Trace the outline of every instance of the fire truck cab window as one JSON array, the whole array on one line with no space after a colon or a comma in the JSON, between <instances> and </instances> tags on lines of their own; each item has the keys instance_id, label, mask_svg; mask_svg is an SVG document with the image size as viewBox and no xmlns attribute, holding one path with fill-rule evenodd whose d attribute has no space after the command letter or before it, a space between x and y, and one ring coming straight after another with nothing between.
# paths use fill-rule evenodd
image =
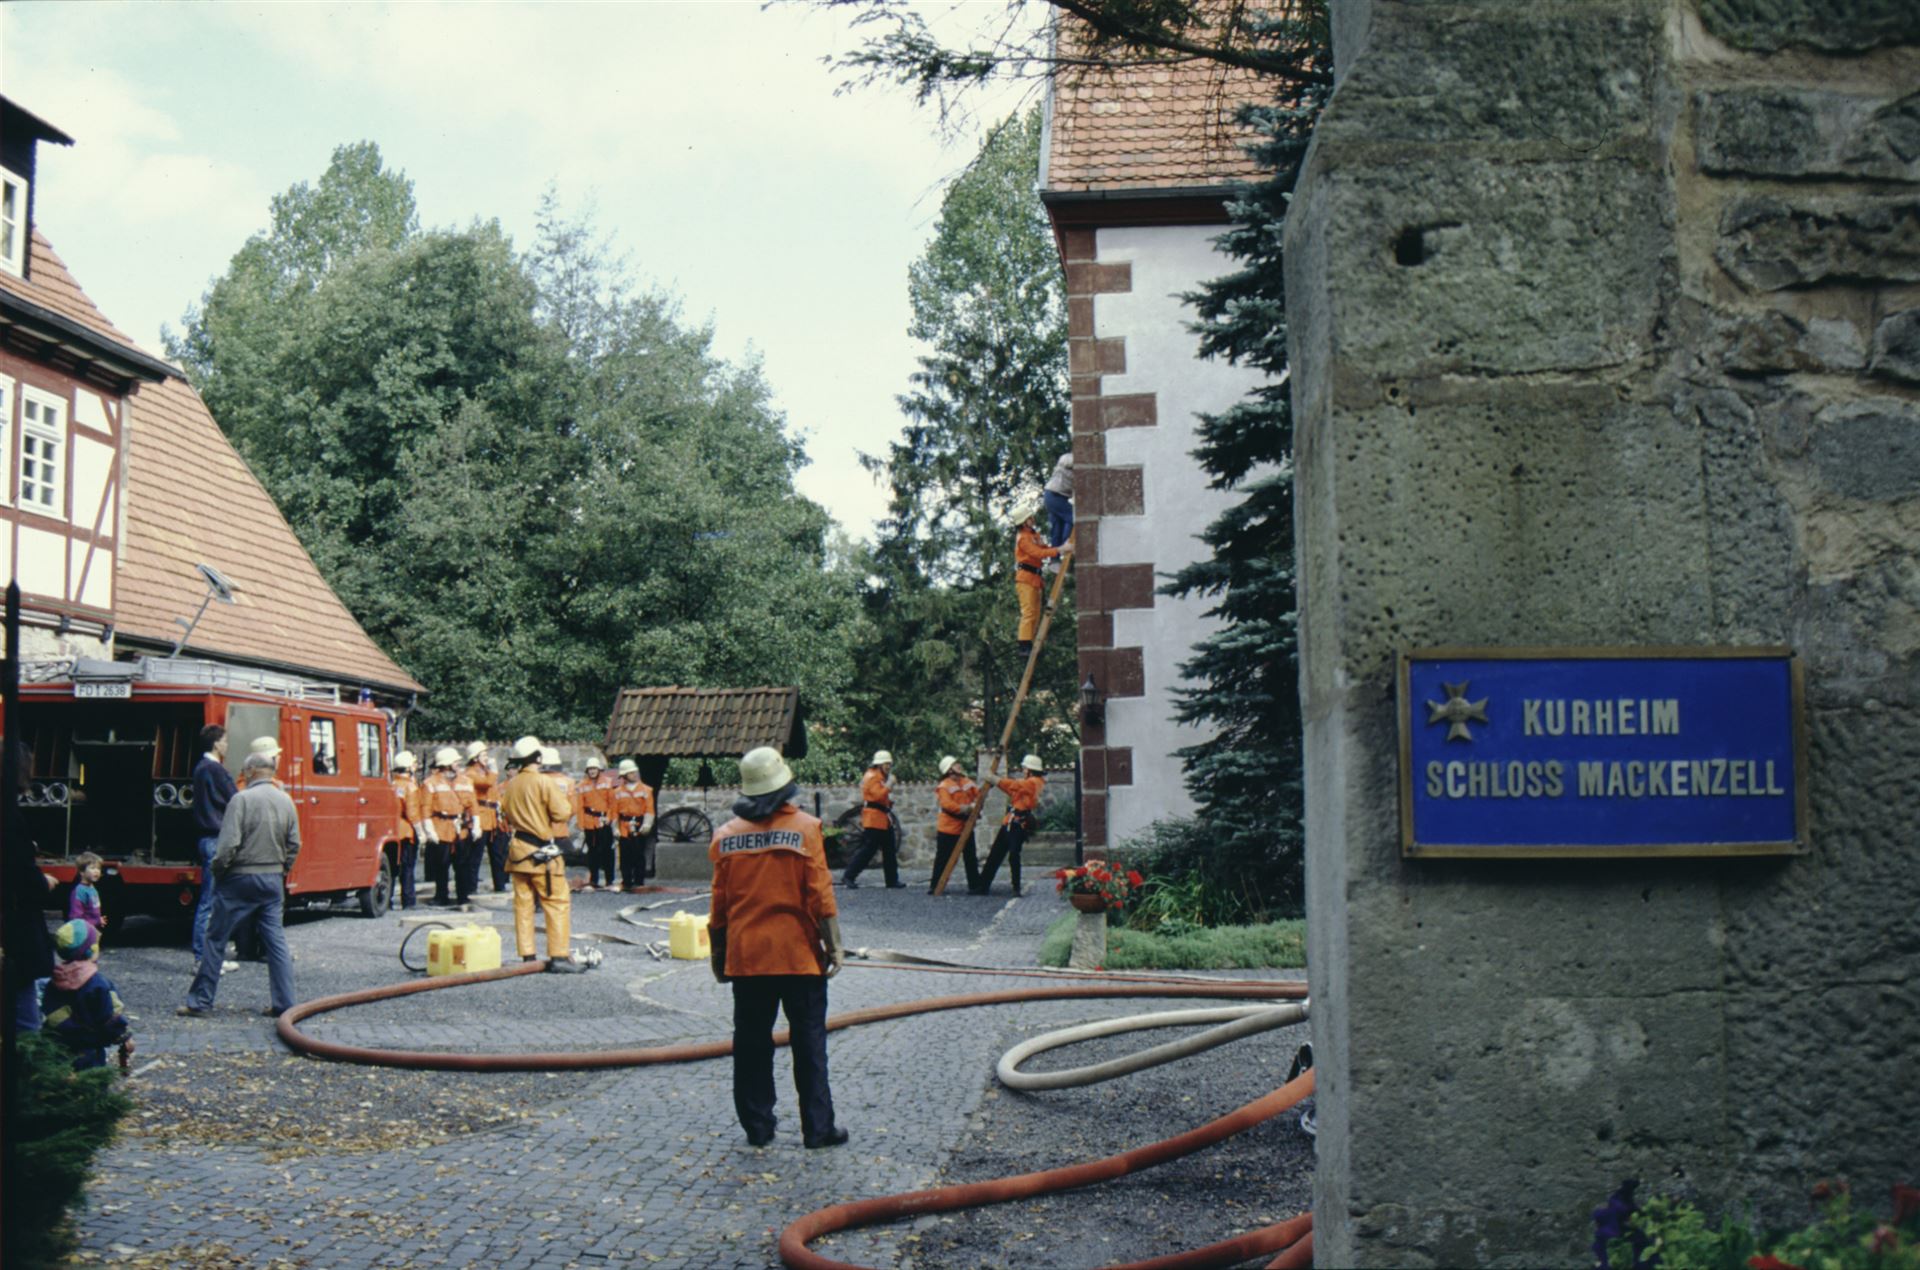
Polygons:
<instances>
[{"instance_id":1,"label":"fire truck cab window","mask_svg":"<svg viewBox=\"0 0 1920 1270\"><path fill-rule=\"evenodd\" d=\"M314 718L310 723L311 772L316 775L327 775L338 774L338 764L334 723L331 719Z\"/></svg>"},{"instance_id":2,"label":"fire truck cab window","mask_svg":"<svg viewBox=\"0 0 1920 1270\"><path fill-rule=\"evenodd\" d=\"M359 744L359 772L362 777L380 778L384 773L384 758L379 729L375 724L362 722L356 725Z\"/></svg>"}]
</instances>

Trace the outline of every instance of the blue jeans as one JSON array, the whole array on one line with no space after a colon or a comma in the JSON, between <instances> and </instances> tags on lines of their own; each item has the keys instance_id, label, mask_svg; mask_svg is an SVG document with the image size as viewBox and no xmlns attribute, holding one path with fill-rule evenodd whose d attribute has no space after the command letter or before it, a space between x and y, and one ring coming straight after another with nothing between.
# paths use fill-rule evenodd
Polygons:
<instances>
[{"instance_id":1,"label":"blue jeans","mask_svg":"<svg viewBox=\"0 0 1920 1270\"><path fill-rule=\"evenodd\" d=\"M1052 491L1043 491L1043 502L1050 519L1049 536L1049 546L1060 547L1072 532L1074 521L1073 505L1070 499Z\"/></svg>"},{"instance_id":2,"label":"blue jeans","mask_svg":"<svg viewBox=\"0 0 1920 1270\"><path fill-rule=\"evenodd\" d=\"M271 1005L277 1012L293 1007L292 961L282 925L283 883L278 874L235 874L221 880L217 885L205 943L187 999L188 1006L203 1010L212 1008L219 984L222 953L235 928L251 917L256 920L261 941L265 947L269 972Z\"/></svg>"},{"instance_id":3,"label":"blue jeans","mask_svg":"<svg viewBox=\"0 0 1920 1270\"><path fill-rule=\"evenodd\" d=\"M200 892L194 916L191 938L191 946L197 961L203 955L215 888L211 865L216 850L218 839L216 835L198 839L199 860L202 875ZM224 956L224 945L221 950Z\"/></svg>"}]
</instances>

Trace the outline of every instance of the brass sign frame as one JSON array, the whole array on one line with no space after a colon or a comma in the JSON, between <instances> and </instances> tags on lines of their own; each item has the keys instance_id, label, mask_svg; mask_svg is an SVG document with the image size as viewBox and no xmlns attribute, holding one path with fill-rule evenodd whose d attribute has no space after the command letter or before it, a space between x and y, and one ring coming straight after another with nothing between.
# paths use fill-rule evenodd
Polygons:
<instances>
[{"instance_id":1,"label":"brass sign frame","mask_svg":"<svg viewBox=\"0 0 1920 1270\"><path fill-rule=\"evenodd\" d=\"M1528 646L1522 647L1444 646L1403 650L1397 655L1396 686L1401 854L1405 859L1442 859L1679 858L1801 855L1809 850L1808 820L1809 788L1803 659L1787 646L1722 646L1694 647L1664 646L1638 647ZM1787 842L1590 845L1580 844L1421 845L1414 838L1413 808L1411 664L1416 660L1541 661L1554 660L1715 660L1785 660L1789 674L1792 745L1795 767L1795 840Z\"/></svg>"}]
</instances>

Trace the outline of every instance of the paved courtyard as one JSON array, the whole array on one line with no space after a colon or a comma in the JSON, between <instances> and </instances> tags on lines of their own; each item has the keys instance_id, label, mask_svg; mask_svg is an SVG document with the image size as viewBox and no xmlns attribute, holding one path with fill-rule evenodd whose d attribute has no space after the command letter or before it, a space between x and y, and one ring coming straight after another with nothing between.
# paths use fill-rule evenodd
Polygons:
<instances>
[{"instance_id":1,"label":"paved courtyard","mask_svg":"<svg viewBox=\"0 0 1920 1270\"><path fill-rule=\"evenodd\" d=\"M1078 1021L1154 1008L1159 1002L1055 1002L948 1012L847 1029L829 1041L834 1098L852 1144L833 1152L802 1149L785 1052L775 1060L782 1126L772 1148L749 1149L732 1115L727 1061L585 1073L483 1074L401 1071L328 1063L289 1054L259 1011L266 1001L265 966L249 963L225 977L214 1018L175 1018L190 973L189 954L164 942L161 927L133 925L103 960L136 1018L136 1115L121 1142L104 1156L79 1226L84 1261L207 1266L769 1266L780 1228L808 1210L837 1201L1072 1162L1191 1128L1278 1084L1304 1027L1240 1042L1199 1062L1084 1090L1023 1096L999 1090L991 1071L1000 1052L1026 1035ZM1187 1162L1078 1197L854 1232L815 1245L832 1256L868 1266L1083 1265L1196 1245L1303 1208L1312 1151L1295 1127L1277 1122ZM466 1051L609 1048L725 1037L731 998L701 963L657 961L641 947L604 942L605 966L584 976L532 976L357 1007L308 1021L312 1034L357 1044ZM924 872L903 892L871 887L840 893L848 942L975 964L1031 967L1042 932L1064 909L1049 884L1020 898L926 897ZM299 998L404 980L396 919L296 918L290 929ZM832 1009L1018 985L1023 981L853 966L833 982ZM665 940L667 931L632 927L616 911L644 896L576 895L576 931ZM482 913L501 928L512 956L505 913ZM664 923L678 900L650 913Z\"/></svg>"}]
</instances>

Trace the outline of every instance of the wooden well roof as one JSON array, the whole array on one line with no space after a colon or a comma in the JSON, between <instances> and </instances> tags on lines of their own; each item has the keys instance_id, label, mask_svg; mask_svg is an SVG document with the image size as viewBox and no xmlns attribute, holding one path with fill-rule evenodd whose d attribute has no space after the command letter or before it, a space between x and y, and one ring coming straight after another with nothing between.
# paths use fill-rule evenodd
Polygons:
<instances>
[{"instance_id":1,"label":"wooden well roof","mask_svg":"<svg viewBox=\"0 0 1920 1270\"><path fill-rule=\"evenodd\" d=\"M805 723L797 687L760 687L737 689L653 687L622 689L616 699L604 743L608 758L637 757L737 758L750 749L770 745L789 758L803 757L807 751Z\"/></svg>"}]
</instances>

